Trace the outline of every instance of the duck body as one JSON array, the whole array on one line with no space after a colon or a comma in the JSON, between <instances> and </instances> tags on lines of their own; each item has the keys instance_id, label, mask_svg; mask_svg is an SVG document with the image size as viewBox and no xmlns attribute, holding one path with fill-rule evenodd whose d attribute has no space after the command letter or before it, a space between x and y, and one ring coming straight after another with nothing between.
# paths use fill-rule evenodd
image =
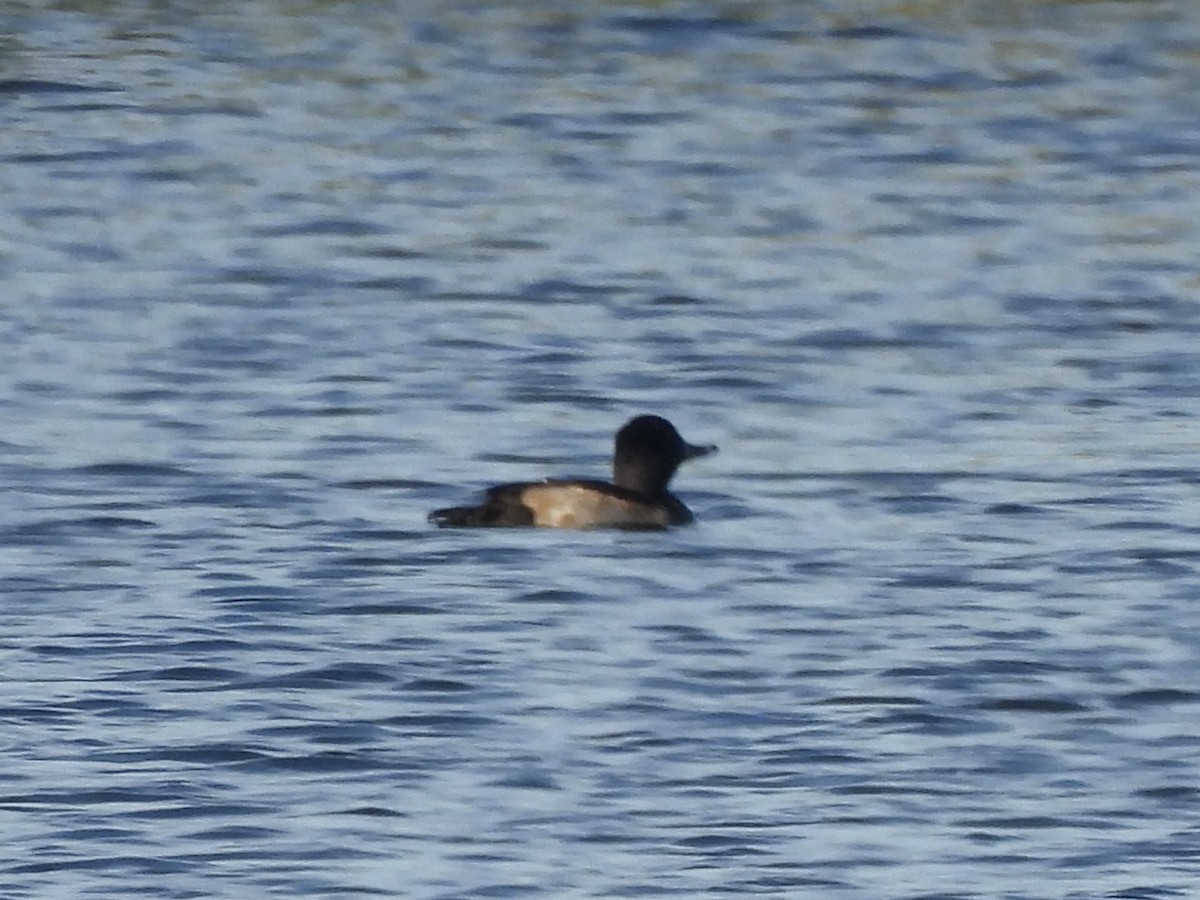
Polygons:
<instances>
[{"instance_id":1,"label":"duck body","mask_svg":"<svg viewBox=\"0 0 1200 900\"><path fill-rule=\"evenodd\" d=\"M430 517L431 522L443 527L513 527L528 526L584 529L591 528L658 529L690 523L695 519L690 510L673 495L667 494L652 498L602 481L578 479L504 484L488 489L479 505L435 510Z\"/></svg>"},{"instance_id":2,"label":"duck body","mask_svg":"<svg viewBox=\"0 0 1200 900\"><path fill-rule=\"evenodd\" d=\"M575 529L614 528L633 530L662 529L695 521L691 511L666 488L682 461L716 452L716 447L691 445L684 441L670 422L658 416L639 416L629 421L616 435L612 483L587 479L553 480L504 484L486 490L480 504L436 510L429 515L430 522L442 527L550 527Z\"/></svg>"}]
</instances>

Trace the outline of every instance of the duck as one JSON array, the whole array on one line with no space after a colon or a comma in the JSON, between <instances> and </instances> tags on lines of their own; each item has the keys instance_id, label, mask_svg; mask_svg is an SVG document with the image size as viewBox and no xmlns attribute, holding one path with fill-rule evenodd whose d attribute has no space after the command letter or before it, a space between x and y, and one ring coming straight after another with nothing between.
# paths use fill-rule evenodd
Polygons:
<instances>
[{"instance_id":1,"label":"duck","mask_svg":"<svg viewBox=\"0 0 1200 900\"><path fill-rule=\"evenodd\" d=\"M588 479L559 479L501 484L487 489L477 505L441 508L429 513L429 523L445 528L486 527L543 527L573 529L596 529L659 530L694 522L694 514L667 488L681 463L717 452L716 445L694 445L685 441L672 423L659 415L638 415L624 424L615 435L611 482Z\"/></svg>"}]
</instances>

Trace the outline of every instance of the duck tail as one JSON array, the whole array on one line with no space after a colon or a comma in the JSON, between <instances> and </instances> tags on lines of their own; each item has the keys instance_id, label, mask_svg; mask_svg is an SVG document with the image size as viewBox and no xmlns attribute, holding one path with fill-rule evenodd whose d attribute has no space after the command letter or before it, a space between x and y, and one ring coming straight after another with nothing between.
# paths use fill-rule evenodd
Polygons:
<instances>
[{"instance_id":1,"label":"duck tail","mask_svg":"<svg viewBox=\"0 0 1200 900\"><path fill-rule=\"evenodd\" d=\"M521 483L493 487L486 492L482 503L473 506L451 507L434 510L428 517L429 522L440 527L498 527L535 524L532 512L524 506L521 499L523 492L528 485Z\"/></svg>"},{"instance_id":2,"label":"duck tail","mask_svg":"<svg viewBox=\"0 0 1200 900\"><path fill-rule=\"evenodd\" d=\"M428 517L429 522L439 527L479 527L488 524L484 515L485 507L450 507L435 510L430 513Z\"/></svg>"}]
</instances>

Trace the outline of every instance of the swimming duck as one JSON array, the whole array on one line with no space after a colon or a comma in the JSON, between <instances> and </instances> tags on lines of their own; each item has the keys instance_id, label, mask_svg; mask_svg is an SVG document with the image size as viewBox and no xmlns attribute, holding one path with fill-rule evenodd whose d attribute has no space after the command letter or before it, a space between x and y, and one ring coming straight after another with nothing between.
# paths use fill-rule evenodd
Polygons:
<instances>
[{"instance_id":1,"label":"swimming duck","mask_svg":"<svg viewBox=\"0 0 1200 900\"><path fill-rule=\"evenodd\" d=\"M667 419L653 415L640 415L628 421L615 435L612 483L596 480L552 480L504 484L487 489L480 504L434 510L428 520L441 527L512 527L529 526L586 529L597 528L658 529L691 523L695 518L689 509L666 488L682 461L714 453L717 448L711 445L699 446L687 443Z\"/></svg>"}]
</instances>

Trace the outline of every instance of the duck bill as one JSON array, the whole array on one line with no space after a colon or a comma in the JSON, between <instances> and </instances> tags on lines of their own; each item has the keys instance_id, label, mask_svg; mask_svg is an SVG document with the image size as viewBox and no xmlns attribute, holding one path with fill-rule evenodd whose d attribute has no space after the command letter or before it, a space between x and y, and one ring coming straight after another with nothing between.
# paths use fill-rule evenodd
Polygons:
<instances>
[{"instance_id":1,"label":"duck bill","mask_svg":"<svg viewBox=\"0 0 1200 900\"><path fill-rule=\"evenodd\" d=\"M688 460L703 457L717 452L718 448L716 445L694 445L685 443L684 452L684 459Z\"/></svg>"}]
</instances>

